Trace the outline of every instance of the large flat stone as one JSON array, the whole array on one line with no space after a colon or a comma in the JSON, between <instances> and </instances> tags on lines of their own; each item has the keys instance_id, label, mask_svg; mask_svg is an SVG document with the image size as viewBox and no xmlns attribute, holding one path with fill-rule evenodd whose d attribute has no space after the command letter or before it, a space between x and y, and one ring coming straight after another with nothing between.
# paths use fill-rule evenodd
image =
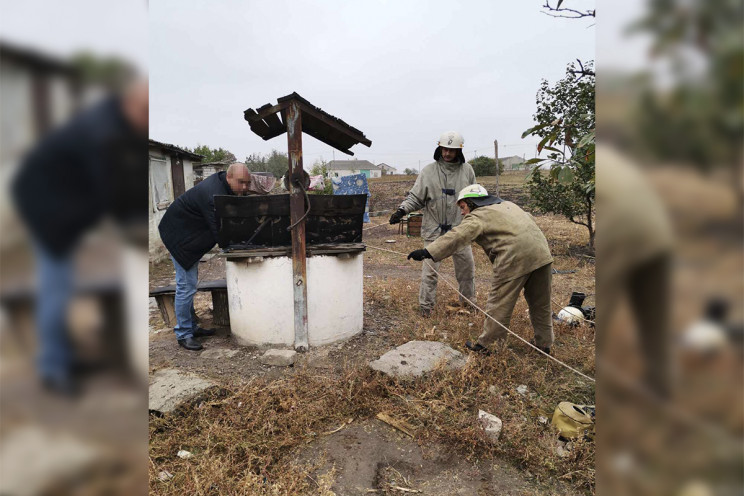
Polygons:
<instances>
[{"instance_id":1,"label":"large flat stone","mask_svg":"<svg viewBox=\"0 0 744 496\"><path fill-rule=\"evenodd\" d=\"M35 495L58 489L66 483L80 477L86 473L101 460L102 454L98 449L70 435L46 431L36 426L25 426L6 433L0 442L0 494L18 496Z\"/></svg>"},{"instance_id":2,"label":"large flat stone","mask_svg":"<svg viewBox=\"0 0 744 496\"><path fill-rule=\"evenodd\" d=\"M441 362L449 369L460 369L466 364L466 360L462 354L443 343L432 341L410 341L384 354L377 360L370 363L371 368L396 378L412 378L421 376L431 371Z\"/></svg>"},{"instance_id":3,"label":"large flat stone","mask_svg":"<svg viewBox=\"0 0 744 496\"><path fill-rule=\"evenodd\" d=\"M195 375L174 369L160 369L151 378L149 389L149 410L166 413L174 410L182 403L194 397L206 389L215 385L211 381Z\"/></svg>"}]
</instances>

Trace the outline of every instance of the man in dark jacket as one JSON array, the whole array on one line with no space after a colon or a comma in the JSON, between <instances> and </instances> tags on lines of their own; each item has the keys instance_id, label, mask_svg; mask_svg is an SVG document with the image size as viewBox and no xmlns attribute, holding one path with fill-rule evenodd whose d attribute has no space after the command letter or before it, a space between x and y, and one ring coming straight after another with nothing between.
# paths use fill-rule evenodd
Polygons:
<instances>
[{"instance_id":1,"label":"man in dark jacket","mask_svg":"<svg viewBox=\"0 0 744 496\"><path fill-rule=\"evenodd\" d=\"M194 322L193 301L197 289L199 260L217 244L217 221L214 210L214 195L246 195L251 182L251 174L243 163L235 163L229 166L227 172L219 172L210 176L177 198L168 208L159 225L159 230L162 241L170 253L175 267L176 281L175 309L177 325L174 329L179 345L194 352L203 348L195 338L214 334L214 330L206 330L198 327Z\"/></svg>"},{"instance_id":2,"label":"man in dark jacket","mask_svg":"<svg viewBox=\"0 0 744 496\"><path fill-rule=\"evenodd\" d=\"M51 391L72 396L79 390L72 374L72 348L65 323L67 311L73 292L75 250L81 238L105 216L110 216L132 231L147 231L147 183L141 179L147 174L148 88L147 81L143 80L130 85L122 95L113 96L79 113L68 122L43 137L24 159L11 185L11 193L18 215L25 224L31 237L36 262L37 282L37 300L35 315L39 347L37 367L42 383Z\"/></svg>"}]
</instances>

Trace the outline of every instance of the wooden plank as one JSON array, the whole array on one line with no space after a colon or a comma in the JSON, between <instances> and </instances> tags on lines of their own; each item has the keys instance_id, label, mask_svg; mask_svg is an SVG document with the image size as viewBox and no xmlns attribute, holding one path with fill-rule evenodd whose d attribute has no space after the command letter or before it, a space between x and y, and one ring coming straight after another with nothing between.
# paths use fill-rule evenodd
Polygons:
<instances>
[{"instance_id":1,"label":"wooden plank","mask_svg":"<svg viewBox=\"0 0 744 496\"><path fill-rule=\"evenodd\" d=\"M260 118L258 116L255 110L251 109L247 109L244 113L244 119L249 122L249 126L253 132L262 138L270 133L268 125Z\"/></svg>"},{"instance_id":2,"label":"wooden plank","mask_svg":"<svg viewBox=\"0 0 744 496\"><path fill-rule=\"evenodd\" d=\"M412 426L404 421L396 419L385 413L381 412L376 415L376 418L380 420L411 437L414 437L413 430L414 430Z\"/></svg>"},{"instance_id":3,"label":"wooden plank","mask_svg":"<svg viewBox=\"0 0 744 496\"><path fill-rule=\"evenodd\" d=\"M271 114L266 116L264 120L268 126L270 133L268 133L274 137L281 135L286 132L286 128L283 122L279 118L277 114Z\"/></svg>"},{"instance_id":4,"label":"wooden plank","mask_svg":"<svg viewBox=\"0 0 744 496\"><path fill-rule=\"evenodd\" d=\"M227 291L220 289L216 289L211 292L213 308L213 324L221 326L228 326L230 325L228 300Z\"/></svg>"},{"instance_id":5,"label":"wooden plank","mask_svg":"<svg viewBox=\"0 0 744 496\"><path fill-rule=\"evenodd\" d=\"M308 333L307 306L307 284L305 230L305 222L303 218L305 211L305 196L300 188L295 187L294 182L290 180L290 217L293 227L291 232L292 236L293 284L295 349L299 351L305 351L309 348ZM288 178L298 177L303 172L302 155L302 115L299 104L291 101L286 113L287 119L286 123L288 139L289 163L290 167Z\"/></svg>"},{"instance_id":6,"label":"wooden plank","mask_svg":"<svg viewBox=\"0 0 744 496\"><path fill-rule=\"evenodd\" d=\"M313 106L301 102L300 105L302 112L316 119L329 127L338 131L352 138L357 142L369 147L371 146L371 141L364 136L360 131L350 126L342 121L320 111Z\"/></svg>"}]
</instances>

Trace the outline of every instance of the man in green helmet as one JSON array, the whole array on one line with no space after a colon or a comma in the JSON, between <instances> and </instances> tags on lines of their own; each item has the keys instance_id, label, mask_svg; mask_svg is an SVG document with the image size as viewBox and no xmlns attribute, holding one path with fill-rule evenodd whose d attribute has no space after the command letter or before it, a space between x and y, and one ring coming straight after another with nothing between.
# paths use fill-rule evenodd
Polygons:
<instances>
[{"instance_id":1,"label":"man in green helmet","mask_svg":"<svg viewBox=\"0 0 744 496\"><path fill-rule=\"evenodd\" d=\"M491 195L479 183L463 188L456 201L464 216L461 224L423 249L410 252L408 259L421 260L430 259L437 263L475 241L482 247L493 265L492 283L485 310L495 320L508 327L518 297L523 288L535 336L535 345L549 355L554 338L552 326L551 293L552 265L553 261L546 238L531 216L515 204ZM484 323L484 329L476 343L467 342L466 346L473 351L487 353L495 341L506 337L507 331L488 317Z\"/></svg>"}]
</instances>

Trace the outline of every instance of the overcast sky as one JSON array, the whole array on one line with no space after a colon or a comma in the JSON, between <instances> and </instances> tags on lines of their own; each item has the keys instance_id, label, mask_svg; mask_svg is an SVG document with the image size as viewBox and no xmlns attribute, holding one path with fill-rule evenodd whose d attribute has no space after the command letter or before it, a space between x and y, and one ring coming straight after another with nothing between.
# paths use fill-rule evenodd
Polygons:
<instances>
[{"instance_id":1,"label":"overcast sky","mask_svg":"<svg viewBox=\"0 0 744 496\"><path fill-rule=\"evenodd\" d=\"M359 144L351 149L357 158L390 164L400 170L430 163L439 133L455 129L465 136L465 155L469 160L476 153L493 156L493 139L499 139L500 156L519 155L534 156L536 139L521 140L521 132L532 125L536 92L543 77L553 82L563 77L569 61L594 59L595 31L590 20L554 19L540 12L543 0L395 1L288 0L260 1L235 1L159 0L150 2L149 25L150 96L150 136L157 140L191 147L200 144L229 149L242 161L248 154L287 150L286 134L266 142L251 132L242 113L295 91L313 104L364 132L372 142L371 149ZM303 134L304 165L308 169L317 158L334 159L333 148ZM576 6L592 7L593 1L573 1ZM335 159L352 158L335 150Z\"/></svg>"},{"instance_id":2,"label":"overcast sky","mask_svg":"<svg viewBox=\"0 0 744 496\"><path fill-rule=\"evenodd\" d=\"M501 156L534 156L536 139L520 139L521 132L532 125L536 92L543 77L554 83L564 76L566 65L577 58L594 60L596 28L590 20L555 19L540 12L544 0L383 1L315 0L232 1L160 0L146 0L69 0L61 3L47 0L1 1L0 34L3 38L63 56L88 48L102 55L119 54L150 70L150 136L156 140L192 147L201 144L229 149L241 160L251 153L287 152L286 134L266 142L251 132L242 115L245 108L255 108L295 91L322 109L363 131L372 142L371 149L359 144L351 149L357 158L394 165L399 171L429 164L440 132L454 129L465 135L465 157L493 153L493 139L499 139ZM303 134L304 163L308 169L317 158L334 159L333 149ZM566 0L573 8L593 8L594 0ZM603 33L608 33L608 24L628 10L621 9L604 18ZM620 63L627 52L614 50ZM352 158L336 150L335 159Z\"/></svg>"}]
</instances>

